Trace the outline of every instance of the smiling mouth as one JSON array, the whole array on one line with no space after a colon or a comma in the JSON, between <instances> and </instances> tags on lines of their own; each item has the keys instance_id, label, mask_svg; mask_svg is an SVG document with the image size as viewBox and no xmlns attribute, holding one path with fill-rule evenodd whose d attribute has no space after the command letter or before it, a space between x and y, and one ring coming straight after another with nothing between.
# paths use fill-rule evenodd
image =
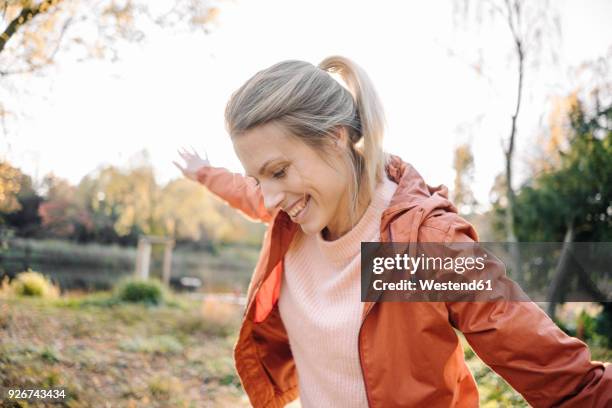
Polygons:
<instances>
[{"instance_id":1,"label":"smiling mouth","mask_svg":"<svg viewBox=\"0 0 612 408\"><path fill-rule=\"evenodd\" d=\"M305 199L300 201L299 203L295 205L288 211L287 212L291 217L295 219L296 218L302 213L307 206L310 200L310 195L308 195Z\"/></svg>"}]
</instances>

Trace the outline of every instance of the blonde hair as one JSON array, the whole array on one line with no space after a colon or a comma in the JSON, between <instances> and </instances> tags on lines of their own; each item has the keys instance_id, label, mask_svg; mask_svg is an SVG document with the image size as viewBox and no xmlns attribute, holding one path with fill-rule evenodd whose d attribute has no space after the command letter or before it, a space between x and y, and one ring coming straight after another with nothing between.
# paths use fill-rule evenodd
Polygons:
<instances>
[{"instance_id":1,"label":"blonde hair","mask_svg":"<svg viewBox=\"0 0 612 408\"><path fill-rule=\"evenodd\" d=\"M370 79L364 70L350 59L340 56L329 56L317 65L297 60L288 60L280 62L258 72L232 94L225 108L225 126L231 137L237 137L258 126L273 122L280 125L290 134L310 146L325 159L326 153L337 141L333 135L339 127L346 127L349 139L349 147L345 160L352 172L353 179L349 186L351 201L349 212L353 226L359 195L365 191L371 197L376 186L382 179L387 156L382 147L385 124L384 112L379 98ZM338 75L347 87L335 79L332 75Z\"/></svg>"}]
</instances>

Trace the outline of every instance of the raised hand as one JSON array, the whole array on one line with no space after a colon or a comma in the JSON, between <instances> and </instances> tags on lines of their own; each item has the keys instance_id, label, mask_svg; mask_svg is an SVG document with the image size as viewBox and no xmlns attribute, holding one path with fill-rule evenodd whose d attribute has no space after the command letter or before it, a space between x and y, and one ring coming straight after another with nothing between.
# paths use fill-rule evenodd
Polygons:
<instances>
[{"instance_id":1,"label":"raised hand","mask_svg":"<svg viewBox=\"0 0 612 408\"><path fill-rule=\"evenodd\" d=\"M191 147L191 152L186 149L182 147L177 151L184 161L186 165L182 166L176 161L173 161L174 165L181 171L184 176L192 180L197 181L196 177L198 170L205 166L211 166L206 152L204 152L205 158L200 157L193 147Z\"/></svg>"}]
</instances>

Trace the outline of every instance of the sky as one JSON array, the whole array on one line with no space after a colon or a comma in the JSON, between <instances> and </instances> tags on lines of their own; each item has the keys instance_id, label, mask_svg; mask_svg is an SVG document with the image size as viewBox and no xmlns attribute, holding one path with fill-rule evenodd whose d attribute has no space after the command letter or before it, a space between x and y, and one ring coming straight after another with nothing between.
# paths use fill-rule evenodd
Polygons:
<instances>
[{"instance_id":1,"label":"sky","mask_svg":"<svg viewBox=\"0 0 612 408\"><path fill-rule=\"evenodd\" d=\"M467 32L453 25L451 1L406 2L390 1L369 2L261 0L257 1L236 0L221 3L221 13L211 33L156 29L148 33L144 42L122 46L118 62L91 60L80 62L58 56L58 65L43 77L20 78L8 104L19 116L0 141L0 155L38 180L50 171L74 184L101 166L111 164L123 166L146 148L160 184L182 176L172 162L179 159L177 148L191 146L200 153L207 152L212 164L243 173L224 128L223 111L230 94L253 74L283 59L300 59L316 64L329 55L339 54L351 58L368 72L383 102L388 124L384 148L414 165L430 185L445 184L452 188L454 176L452 165L453 149L459 144L470 141L475 158L475 178L472 187L478 200L486 206L495 175L503 170L502 140L508 135L515 100L516 70L511 54L510 34L503 22L489 23L478 32ZM562 40L554 47L560 62L553 64L543 62L538 70L527 70L525 96L519 122L516 171L524 175L526 159L545 120L547 96L568 93L574 87L568 68L605 54L612 42L612 2L605 0L564 0L553 2L561 11ZM475 61L478 48L485 47L484 71L489 79L478 76L469 65Z\"/></svg>"}]
</instances>

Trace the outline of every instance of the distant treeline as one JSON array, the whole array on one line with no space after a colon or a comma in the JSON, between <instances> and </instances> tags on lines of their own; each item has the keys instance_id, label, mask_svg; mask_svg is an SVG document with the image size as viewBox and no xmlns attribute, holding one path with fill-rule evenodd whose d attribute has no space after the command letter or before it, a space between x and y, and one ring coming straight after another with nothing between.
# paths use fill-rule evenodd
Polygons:
<instances>
[{"instance_id":1,"label":"distant treeline","mask_svg":"<svg viewBox=\"0 0 612 408\"><path fill-rule=\"evenodd\" d=\"M6 161L0 161L0 231L2 238L15 237L41 239L55 238L81 243L118 244L124 246L135 246L141 233L173 237L179 243L197 247L212 247L222 244L240 243L256 246L260 244L263 234L263 226L249 221L215 197L203 186L186 178L174 179L162 187L156 182L153 169L145 153L139 164L121 168L110 166L103 167L84 177L76 186L52 174L47 175L35 186L31 177Z\"/></svg>"}]
</instances>

